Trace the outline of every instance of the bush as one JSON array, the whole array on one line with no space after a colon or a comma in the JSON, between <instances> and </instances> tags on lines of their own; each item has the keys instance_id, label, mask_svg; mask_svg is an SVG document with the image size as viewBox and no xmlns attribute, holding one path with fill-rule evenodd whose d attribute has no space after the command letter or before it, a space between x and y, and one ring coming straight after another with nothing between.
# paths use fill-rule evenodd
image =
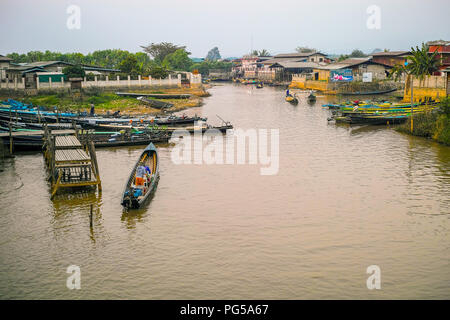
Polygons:
<instances>
[{"instance_id":1,"label":"bush","mask_svg":"<svg viewBox=\"0 0 450 320\"><path fill-rule=\"evenodd\" d=\"M413 130L412 135L431 138L443 144L450 145L450 99L448 98L442 100L435 112L418 113L413 116ZM408 119L406 123L397 128L398 131L406 133L410 133L411 119Z\"/></svg>"},{"instance_id":2,"label":"bush","mask_svg":"<svg viewBox=\"0 0 450 320\"><path fill-rule=\"evenodd\" d=\"M450 116L446 115L447 114L443 114L438 117L438 118L436 122L434 136L433 134L433 139L434 139L439 142L448 145L450 145Z\"/></svg>"}]
</instances>

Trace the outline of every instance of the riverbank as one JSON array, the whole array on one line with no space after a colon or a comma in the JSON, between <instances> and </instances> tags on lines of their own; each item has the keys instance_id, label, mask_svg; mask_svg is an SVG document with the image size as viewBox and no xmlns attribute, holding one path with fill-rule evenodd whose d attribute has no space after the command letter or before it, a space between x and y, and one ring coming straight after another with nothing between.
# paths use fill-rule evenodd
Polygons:
<instances>
[{"instance_id":1,"label":"riverbank","mask_svg":"<svg viewBox=\"0 0 450 320\"><path fill-rule=\"evenodd\" d=\"M439 105L437 112L431 112L414 115L413 120L413 130L411 133L411 118L408 119L407 122L401 125L397 129L398 131L416 136L432 139L445 145L450 145L450 98L445 98Z\"/></svg>"},{"instance_id":2,"label":"riverbank","mask_svg":"<svg viewBox=\"0 0 450 320\"><path fill-rule=\"evenodd\" d=\"M133 97L127 97L119 96L114 93L103 90L91 88L85 90L81 93L70 93L69 91L51 92L47 92L36 95L23 95L0 94L0 100L14 99L26 103L31 103L34 105L49 108L57 107L61 111L84 112L89 112L91 104L94 104L96 114L105 114L119 111L123 114L133 115L144 114L156 115L162 112L160 109L152 108ZM129 90L129 92L137 93L170 94L189 94L192 96L187 99L165 99L163 101L174 105L168 110L171 112L178 112L189 108L201 106L203 102L203 98L210 95L203 87L194 88L162 88L158 90Z\"/></svg>"}]
</instances>

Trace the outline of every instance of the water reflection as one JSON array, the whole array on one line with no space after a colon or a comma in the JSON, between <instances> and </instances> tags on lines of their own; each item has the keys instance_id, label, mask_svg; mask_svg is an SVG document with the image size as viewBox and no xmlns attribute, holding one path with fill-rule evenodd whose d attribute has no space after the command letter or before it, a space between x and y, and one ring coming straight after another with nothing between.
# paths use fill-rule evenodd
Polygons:
<instances>
[{"instance_id":1,"label":"water reflection","mask_svg":"<svg viewBox=\"0 0 450 320\"><path fill-rule=\"evenodd\" d=\"M56 195L52 201L53 207L53 215L51 221L55 238L58 238L64 235L72 226L80 224L87 227L86 230L89 229L91 241L95 242L96 232L97 230L102 229L102 208L103 204L102 199L102 192L96 192L94 188L75 188L72 190L63 190Z\"/></svg>"}]
</instances>

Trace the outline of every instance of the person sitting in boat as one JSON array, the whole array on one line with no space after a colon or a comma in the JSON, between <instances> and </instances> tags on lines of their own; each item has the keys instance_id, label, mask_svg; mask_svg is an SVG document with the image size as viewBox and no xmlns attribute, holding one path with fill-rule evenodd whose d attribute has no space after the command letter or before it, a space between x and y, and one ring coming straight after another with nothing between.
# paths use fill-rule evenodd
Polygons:
<instances>
[{"instance_id":1,"label":"person sitting in boat","mask_svg":"<svg viewBox=\"0 0 450 320\"><path fill-rule=\"evenodd\" d=\"M290 94L289 87L286 91L286 97L290 96Z\"/></svg>"},{"instance_id":2,"label":"person sitting in boat","mask_svg":"<svg viewBox=\"0 0 450 320\"><path fill-rule=\"evenodd\" d=\"M136 186L142 186L144 184L145 166L144 166L141 164L137 167L136 172Z\"/></svg>"}]
</instances>

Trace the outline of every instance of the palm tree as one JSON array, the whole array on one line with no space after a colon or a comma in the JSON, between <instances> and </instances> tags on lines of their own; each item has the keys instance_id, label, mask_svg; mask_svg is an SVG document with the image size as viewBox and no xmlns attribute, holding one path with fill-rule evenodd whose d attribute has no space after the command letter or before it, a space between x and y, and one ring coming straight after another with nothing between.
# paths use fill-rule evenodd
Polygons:
<instances>
[{"instance_id":1,"label":"palm tree","mask_svg":"<svg viewBox=\"0 0 450 320\"><path fill-rule=\"evenodd\" d=\"M394 66L391 72L390 77L395 79L397 81L403 74L407 74L417 78L423 80L426 75L430 75L434 72L438 70L441 62L437 57L438 52L436 51L431 54L428 53L428 46L423 43L421 50L417 45L416 48L417 49L411 48L411 55L408 62L403 65L398 64Z\"/></svg>"},{"instance_id":2,"label":"palm tree","mask_svg":"<svg viewBox=\"0 0 450 320\"><path fill-rule=\"evenodd\" d=\"M411 56L409 57L409 61L402 65L399 64L394 67L390 75L390 77L395 79L397 81L403 74L407 74L409 79L409 84L411 92L411 133L413 130L413 101L414 103L413 94L413 78L416 77L421 81L427 76L438 70L442 62L437 56L438 52L434 51L433 53L429 54L429 50L428 46L423 43L421 50L417 45L415 49L412 46L411 51Z\"/></svg>"},{"instance_id":3,"label":"palm tree","mask_svg":"<svg viewBox=\"0 0 450 320\"><path fill-rule=\"evenodd\" d=\"M260 57L270 56L270 53L265 49L263 49L259 51L258 54Z\"/></svg>"}]
</instances>

